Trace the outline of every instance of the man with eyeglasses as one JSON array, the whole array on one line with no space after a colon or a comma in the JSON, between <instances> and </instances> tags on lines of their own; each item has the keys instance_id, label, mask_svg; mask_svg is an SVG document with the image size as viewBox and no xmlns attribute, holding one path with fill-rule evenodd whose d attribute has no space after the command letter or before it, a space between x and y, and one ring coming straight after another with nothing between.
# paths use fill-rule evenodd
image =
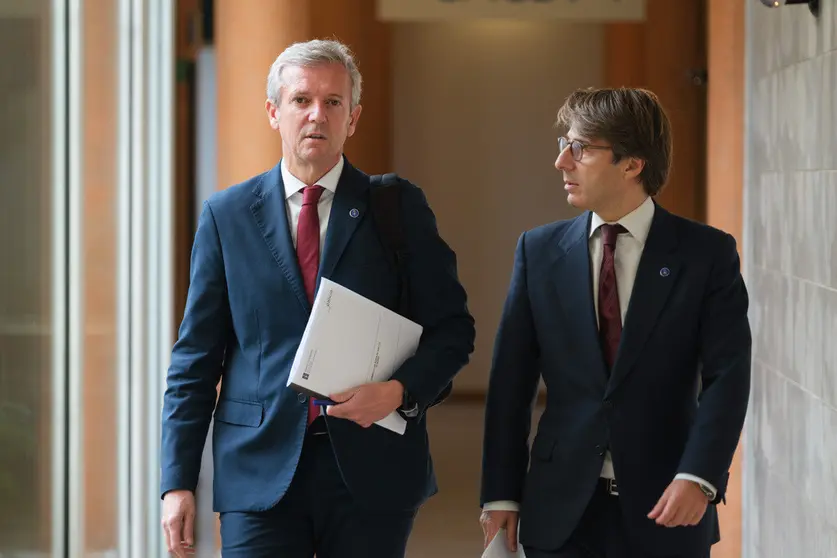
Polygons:
<instances>
[{"instance_id":1,"label":"man with eyeglasses","mask_svg":"<svg viewBox=\"0 0 837 558\"><path fill-rule=\"evenodd\" d=\"M670 121L655 95L643 89L582 89L570 95L558 113L558 124L568 132L559 139L556 169L562 173L567 200L582 215L525 232L518 241L511 281L496 339L486 407L481 504L486 546L500 531L511 551L521 542L527 558L709 558L711 545L720 539L716 505L725 500L728 472L743 427L750 389L751 333L747 317L748 301L734 238L725 232L670 214L654 200L668 180L672 148ZM529 451L531 411L541 377L547 386L546 406Z\"/></svg>"}]
</instances>

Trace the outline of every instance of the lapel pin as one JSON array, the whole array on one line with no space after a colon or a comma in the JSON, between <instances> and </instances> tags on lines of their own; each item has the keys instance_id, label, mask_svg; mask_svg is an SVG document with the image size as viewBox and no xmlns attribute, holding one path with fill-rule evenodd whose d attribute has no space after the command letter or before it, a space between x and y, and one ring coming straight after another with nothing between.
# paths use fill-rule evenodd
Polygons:
<instances>
[{"instance_id":1,"label":"lapel pin","mask_svg":"<svg viewBox=\"0 0 837 558\"><path fill-rule=\"evenodd\" d=\"M663 267L660 271L660 276L664 277L668 277L670 274L670 269L667 267Z\"/></svg>"},{"instance_id":2,"label":"lapel pin","mask_svg":"<svg viewBox=\"0 0 837 558\"><path fill-rule=\"evenodd\" d=\"M349 215L353 218L357 218L359 215L359 210L355 208L352 208L349 213Z\"/></svg>"}]
</instances>

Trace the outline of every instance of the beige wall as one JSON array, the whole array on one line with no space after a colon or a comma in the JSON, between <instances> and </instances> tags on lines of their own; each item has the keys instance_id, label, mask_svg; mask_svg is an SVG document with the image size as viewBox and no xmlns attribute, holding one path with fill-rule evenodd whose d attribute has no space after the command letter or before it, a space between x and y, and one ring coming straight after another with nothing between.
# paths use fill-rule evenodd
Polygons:
<instances>
[{"instance_id":1,"label":"beige wall","mask_svg":"<svg viewBox=\"0 0 837 558\"><path fill-rule=\"evenodd\" d=\"M484 21L463 23L396 24L393 31L394 170L423 187L437 216L441 232L458 254L461 278L470 296L470 306L477 322L477 343L471 363L457 378L456 392L480 392L486 389L493 341L509 281L516 241L523 230L576 214L566 203L559 174L552 165L557 154L554 114L567 94L576 87L602 85L603 34L602 25L547 22ZM583 45L583 55L574 56L572 45Z\"/></svg>"},{"instance_id":2,"label":"beige wall","mask_svg":"<svg viewBox=\"0 0 837 558\"><path fill-rule=\"evenodd\" d=\"M708 0L708 72L711 77L708 83L708 105L707 135L712 140L707 142L707 182L706 189L707 223L731 233L738 242L739 254L743 249L742 224L744 125L744 3L725 0ZM731 465L726 504L718 508L721 527L721 542L712 548L712 558L740 558L742 554L742 494L741 445ZM745 282L749 283L749 278L745 276Z\"/></svg>"}]
</instances>

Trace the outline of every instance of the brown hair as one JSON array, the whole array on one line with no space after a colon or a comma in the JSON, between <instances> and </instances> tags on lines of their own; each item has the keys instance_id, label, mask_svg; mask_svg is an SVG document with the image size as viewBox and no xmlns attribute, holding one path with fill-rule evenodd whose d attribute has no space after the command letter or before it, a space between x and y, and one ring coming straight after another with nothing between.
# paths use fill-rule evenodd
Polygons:
<instances>
[{"instance_id":1,"label":"brown hair","mask_svg":"<svg viewBox=\"0 0 837 558\"><path fill-rule=\"evenodd\" d=\"M635 88L589 88L577 90L570 95L558 112L556 125L568 129L574 126L576 132L589 140L602 140L611 144L615 164L627 156L644 160L645 164L638 178L649 196L656 196L665 186L671 168L672 150L672 138L670 121L656 95L651 91Z\"/></svg>"}]
</instances>

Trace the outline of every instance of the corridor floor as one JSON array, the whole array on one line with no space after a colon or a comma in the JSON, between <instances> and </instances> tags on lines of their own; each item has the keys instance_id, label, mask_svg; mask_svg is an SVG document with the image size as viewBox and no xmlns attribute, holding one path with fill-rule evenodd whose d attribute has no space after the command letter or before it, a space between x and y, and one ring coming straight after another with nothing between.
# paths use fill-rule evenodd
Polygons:
<instances>
[{"instance_id":1,"label":"corridor floor","mask_svg":"<svg viewBox=\"0 0 837 558\"><path fill-rule=\"evenodd\" d=\"M482 535L479 523L479 491L483 426L483 405L479 403L446 403L428 413L428 423L432 450L440 491L420 510L408 547L407 558L480 558L482 551Z\"/></svg>"}]
</instances>

